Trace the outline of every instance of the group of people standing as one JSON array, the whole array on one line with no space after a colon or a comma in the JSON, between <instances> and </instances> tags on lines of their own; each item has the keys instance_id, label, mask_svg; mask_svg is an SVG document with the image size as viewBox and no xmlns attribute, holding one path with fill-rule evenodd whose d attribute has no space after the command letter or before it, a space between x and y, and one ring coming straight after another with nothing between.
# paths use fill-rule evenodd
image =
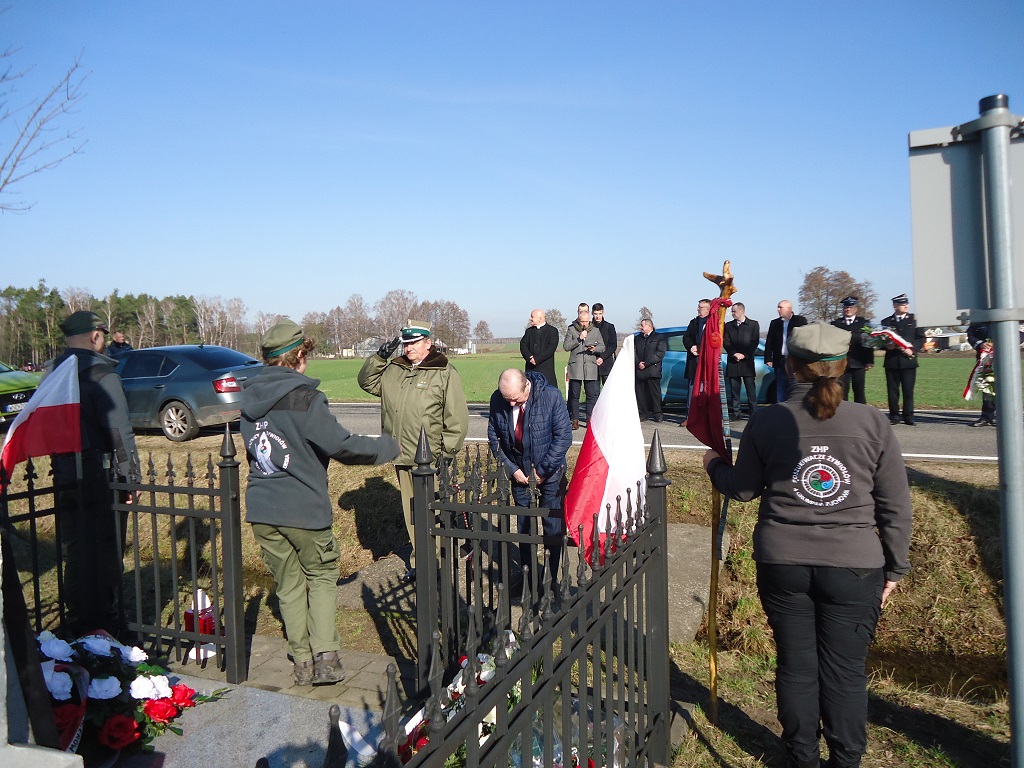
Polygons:
<instances>
[{"instance_id":1,"label":"group of people standing","mask_svg":"<svg viewBox=\"0 0 1024 768\"><path fill-rule=\"evenodd\" d=\"M565 333L562 348L570 354L567 369L567 406L573 430L579 429L581 418L580 399L581 391L585 396L582 411L582 421L587 422L598 397L600 389L611 370L619 346L615 325L604 319L604 306L598 302L591 307L586 303L579 303L576 319L570 324ZM555 371L554 360L561 336L557 328L547 324L544 310L535 309L531 314L528 326L520 342L520 351L525 363L525 372L538 372L553 386L558 388L559 381Z\"/></svg>"}]
</instances>

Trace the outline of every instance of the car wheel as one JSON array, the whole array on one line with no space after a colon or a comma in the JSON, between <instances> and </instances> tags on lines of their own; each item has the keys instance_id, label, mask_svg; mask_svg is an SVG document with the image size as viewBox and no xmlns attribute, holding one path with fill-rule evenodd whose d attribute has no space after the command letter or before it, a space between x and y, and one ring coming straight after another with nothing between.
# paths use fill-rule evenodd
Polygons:
<instances>
[{"instance_id":1,"label":"car wheel","mask_svg":"<svg viewBox=\"0 0 1024 768\"><path fill-rule=\"evenodd\" d=\"M191 440L198 434L199 428L194 416L188 407L179 401L172 401L163 408L160 415L160 425L165 436L171 441L180 442Z\"/></svg>"}]
</instances>

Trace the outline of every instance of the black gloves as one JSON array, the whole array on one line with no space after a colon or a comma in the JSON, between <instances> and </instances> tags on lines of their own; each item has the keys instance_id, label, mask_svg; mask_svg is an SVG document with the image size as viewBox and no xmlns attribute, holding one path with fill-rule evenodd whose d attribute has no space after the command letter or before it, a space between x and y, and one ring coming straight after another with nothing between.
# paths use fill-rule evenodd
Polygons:
<instances>
[{"instance_id":1,"label":"black gloves","mask_svg":"<svg viewBox=\"0 0 1024 768\"><path fill-rule=\"evenodd\" d=\"M389 359L401 343L400 337L396 336L395 338L381 345L377 352L378 356L385 360Z\"/></svg>"}]
</instances>

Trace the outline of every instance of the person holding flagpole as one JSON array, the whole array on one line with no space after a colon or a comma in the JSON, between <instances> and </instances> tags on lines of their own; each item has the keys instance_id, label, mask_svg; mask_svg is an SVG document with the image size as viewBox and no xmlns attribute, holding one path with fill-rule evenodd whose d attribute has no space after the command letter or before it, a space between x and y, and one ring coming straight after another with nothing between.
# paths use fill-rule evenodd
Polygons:
<instances>
[{"instance_id":1,"label":"person holding flagpole","mask_svg":"<svg viewBox=\"0 0 1024 768\"><path fill-rule=\"evenodd\" d=\"M866 657L882 609L909 567L912 514L909 487L901 451L885 417L875 408L844 400L841 382L852 335L826 323L795 328L788 340L788 367L796 382L787 400L756 413L744 433L734 467L712 449L704 455L704 467L718 491L742 502L761 496L753 543L759 595L777 646L776 688L778 715L791 767L819 768L819 734L823 734L829 749L830 768L858 766L867 744L867 694Z\"/></svg>"},{"instance_id":2,"label":"person holding flagpole","mask_svg":"<svg viewBox=\"0 0 1024 768\"><path fill-rule=\"evenodd\" d=\"M69 628L76 636L102 628L115 636L123 629L123 618L118 598L123 568L123 544L127 527L127 512L115 515L110 484L115 477L121 481L135 478L139 470L139 459L120 377L115 371L116 361L105 355L107 329L98 315L89 311L77 311L60 324L68 347L54 362L54 370L71 357L76 357L80 399L81 453L59 453L53 456L53 474L58 487L57 504L65 555L64 602L67 607Z\"/></svg>"}]
</instances>

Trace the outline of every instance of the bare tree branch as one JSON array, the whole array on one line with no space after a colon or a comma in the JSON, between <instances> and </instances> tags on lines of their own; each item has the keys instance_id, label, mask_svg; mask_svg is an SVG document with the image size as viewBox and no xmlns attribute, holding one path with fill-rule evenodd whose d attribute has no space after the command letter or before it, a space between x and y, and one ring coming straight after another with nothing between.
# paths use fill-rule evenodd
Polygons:
<instances>
[{"instance_id":1,"label":"bare tree branch","mask_svg":"<svg viewBox=\"0 0 1024 768\"><path fill-rule=\"evenodd\" d=\"M81 73L80 60L77 56L70 68L42 99L11 108L11 102L17 92L16 83L25 76L26 71L16 71L9 65L0 72L0 136L11 136L12 141L9 147L0 149L3 156L0 162L0 212L23 213L31 209L32 205L20 197L14 186L33 175L55 168L70 157L80 153L86 142L78 137L81 129L65 130L60 127L61 118L73 113L84 95L82 86L89 73ZM0 52L0 61L10 58L15 51L9 48ZM13 196L15 200L6 200L3 196Z\"/></svg>"}]
</instances>

